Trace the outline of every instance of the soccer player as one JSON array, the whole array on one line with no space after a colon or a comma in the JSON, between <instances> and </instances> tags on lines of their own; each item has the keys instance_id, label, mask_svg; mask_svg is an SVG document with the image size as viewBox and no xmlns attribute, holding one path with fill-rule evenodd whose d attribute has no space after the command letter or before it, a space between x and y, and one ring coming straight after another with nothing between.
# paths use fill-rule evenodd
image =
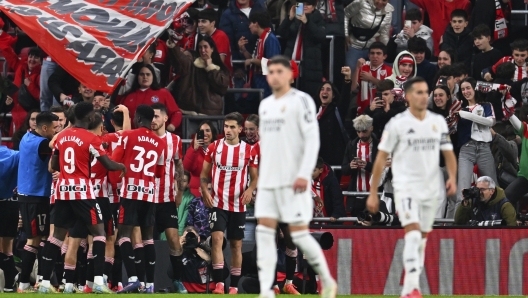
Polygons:
<instances>
[{"instance_id":1,"label":"soccer player","mask_svg":"<svg viewBox=\"0 0 528 298\"><path fill-rule=\"evenodd\" d=\"M20 142L19 153L23 158L20 159L18 167L18 196L21 218L22 216L23 227L28 239L23 251L21 253L22 263L22 271L20 275L18 292L34 292L29 286L29 279L37 254L40 242L48 236L50 227L49 219L50 215L50 201L52 177L48 170L48 165L52 151L48 144L55 134L55 128L58 124L58 117L50 112L42 112L37 115L37 126L35 130L26 133Z\"/></svg>"},{"instance_id":2,"label":"soccer player","mask_svg":"<svg viewBox=\"0 0 528 298\"><path fill-rule=\"evenodd\" d=\"M271 288L275 279L275 269L277 258L276 249L276 228L279 221L288 224L293 243L305 254L307 260L322 280L322 298L332 298L336 296L337 284L331 275L325 258L319 244L309 233L308 226L312 218L313 202L309 186L319 150L319 131L317 122L315 105L311 97L307 94L292 88L290 84L293 74L289 60L283 56L275 56L269 62L267 80L274 94L262 101L259 109L260 125L260 153L262 162L259 169L260 177L254 215L258 218L258 225L256 229L257 251L257 261L261 293L260 297L274 297L275 293Z\"/></svg>"},{"instance_id":3,"label":"soccer player","mask_svg":"<svg viewBox=\"0 0 528 298\"><path fill-rule=\"evenodd\" d=\"M401 296L407 298L421 298L419 283L419 277L423 269L427 234L431 231L436 211L437 202L441 193L439 186L442 176L438 167L440 158L439 151L443 154L449 177L446 183L447 196L456 194L456 175L457 167L456 160L449 137L448 127L443 117L427 110L429 96L427 83L423 78L417 77L411 79L404 84L404 89L409 106L408 110L392 118L385 127L378 149L378 153L373 168L371 189L367 202L367 208L371 214L375 214L379 210L378 184L388 156L392 154L392 168L396 210L405 232L405 244L403 254L403 258L405 273L404 284Z\"/></svg>"},{"instance_id":4,"label":"soccer player","mask_svg":"<svg viewBox=\"0 0 528 298\"><path fill-rule=\"evenodd\" d=\"M55 293L56 289L50 284L50 280L53 266L58 256L69 228L79 219L86 225L93 238L94 266L94 283L93 292L98 293L111 293L103 280L105 245L106 240L100 207L95 199L90 178L90 170L91 156L97 158L106 169L113 171L126 171L124 165L111 161L106 154L98 137L87 130L93 116L93 105L88 102L82 102L77 104L74 111L75 117L75 126L60 133L55 143L55 149L51 163L51 168L56 171L60 171L60 175L56 184L55 221L54 235L48 238L49 243L44 251L42 269L43 280L38 289L39 293Z\"/></svg>"},{"instance_id":5,"label":"soccer player","mask_svg":"<svg viewBox=\"0 0 528 298\"><path fill-rule=\"evenodd\" d=\"M155 194L156 212L155 218L158 232L165 232L168 242L170 250L170 260L172 265L173 273L174 286L177 293L188 293L181 281L180 277L183 265L182 260L183 251L180 244L178 229L178 221L177 206L180 205L183 192L181 179L183 178L182 149L182 142L180 137L167 131L165 126L168 119L168 114L166 106L160 103L156 103L151 106L154 111L154 116L151 127L155 134L165 141L167 145L166 152L165 168L163 177L156 180L156 190ZM176 197L174 187L175 177L178 190Z\"/></svg>"},{"instance_id":6,"label":"soccer player","mask_svg":"<svg viewBox=\"0 0 528 298\"><path fill-rule=\"evenodd\" d=\"M119 293L129 292L137 289L141 286L135 266L135 257L130 237L135 226L140 226L144 250L146 266L146 293L154 293L154 275L156 258L153 237L153 232L155 208L154 200L155 196L155 178L163 177L166 142L157 136L151 129L152 121L154 117L154 110L148 105L139 105L135 111L134 122L136 129L123 132L119 142L112 155L114 161L123 161L127 168L127 174L123 177L120 194L121 198L118 221L118 241L123 262L129 278L127 284Z\"/></svg>"},{"instance_id":7,"label":"soccer player","mask_svg":"<svg viewBox=\"0 0 528 298\"><path fill-rule=\"evenodd\" d=\"M238 294L238 284L241 275L242 257L242 240L244 236L246 217L245 213L246 209L245 205L249 203L258 181L258 165L251 145L240 140L239 135L243 129L244 119L240 113L236 112L224 116L224 130L225 138L216 141L208 146L205 156L201 176L201 185L203 200L206 206L211 208L209 221L211 226L213 279L217 287L213 290L213 294L224 294L224 278L223 274L224 260L222 249L224 234L227 228L227 236L230 243L232 257L231 262L231 282L229 294ZM212 182L213 188L213 195L208 192L207 185ZM251 184L245 189L248 183L248 171L250 178Z\"/></svg>"}]
</instances>

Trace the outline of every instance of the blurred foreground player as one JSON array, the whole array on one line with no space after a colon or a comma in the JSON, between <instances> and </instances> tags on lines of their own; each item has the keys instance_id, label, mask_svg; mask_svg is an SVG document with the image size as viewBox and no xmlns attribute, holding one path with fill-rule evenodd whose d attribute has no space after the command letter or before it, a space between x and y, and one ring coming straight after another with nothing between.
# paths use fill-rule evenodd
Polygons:
<instances>
[{"instance_id":1,"label":"blurred foreground player","mask_svg":"<svg viewBox=\"0 0 528 298\"><path fill-rule=\"evenodd\" d=\"M444 157L449 176L446 185L448 196L456 194L456 178L457 164L450 139L447 125L443 117L427 110L428 100L428 85L424 79L418 77L409 80L404 85L406 98L410 106L408 110L392 118L385 127L378 149L378 153L373 168L371 189L367 202L367 208L371 214L376 214L379 208L378 185L388 156L392 154L392 171L396 210L405 232L405 244L403 254L403 260L405 272L404 284L401 296L407 298L421 298L419 283L419 278L424 266L426 238L428 233L432 230L438 201L441 194L440 187L442 176L439 168L440 150Z\"/></svg>"},{"instance_id":2,"label":"blurred foreground player","mask_svg":"<svg viewBox=\"0 0 528 298\"><path fill-rule=\"evenodd\" d=\"M290 87L293 75L289 59L277 55L268 62L269 73L266 78L274 94L261 102L259 110L260 124L260 145L262 160L259 171L258 191L255 208L255 215L258 219L258 225L256 229L257 251L257 263L259 270L261 297L275 297L272 287L275 277L275 269L277 258L276 249L276 229L278 221L288 223L292 240L304 253L308 262L320 277L323 287L322 298L334 298L337 292L337 285L330 273L326 260L319 244L309 233L308 226L312 218L313 206L309 185L319 150L319 133L314 102L309 95Z\"/></svg>"}]
</instances>

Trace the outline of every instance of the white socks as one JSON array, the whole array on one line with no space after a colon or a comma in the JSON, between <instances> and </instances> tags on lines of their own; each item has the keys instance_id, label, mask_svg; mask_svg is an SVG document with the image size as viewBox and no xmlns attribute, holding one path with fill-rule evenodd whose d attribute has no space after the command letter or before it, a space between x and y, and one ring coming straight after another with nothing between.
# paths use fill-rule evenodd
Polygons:
<instances>
[{"instance_id":1,"label":"white socks","mask_svg":"<svg viewBox=\"0 0 528 298\"><path fill-rule=\"evenodd\" d=\"M276 234L276 230L259 224L256 228L257 256L257 265L259 272L259 279L261 296L270 297L274 297L275 295L272 287L276 278L275 272L277 261Z\"/></svg>"},{"instance_id":2,"label":"white socks","mask_svg":"<svg viewBox=\"0 0 528 298\"><path fill-rule=\"evenodd\" d=\"M420 265L420 273L424 270L425 254L427 238L422 238L421 241L419 249Z\"/></svg>"},{"instance_id":3,"label":"white socks","mask_svg":"<svg viewBox=\"0 0 528 298\"><path fill-rule=\"evenodd\" d=\"M323 287L328 286L332 286L335 282L330 273L325 257L319 244L310 234L308 230L299 231L291 232L292 241L304 254L308 263L309 263L322 280Z\"/></svg>"},{"instance_id":4,"label":"white socks","mask_svg":"<svg viewBox=\"0 0 528 298\"><path fill-rule=\"evenodd\" d=\"M421 271L421 258L419 250L421 245L422 238L421 231L414 230L405 234L405 244L403 254L403 260L405 272L404 284L402 292L402 296L405 296L409 294L415 289L419 289L419 278ZM425 244L424 247L425 250Z\"/></svg>"}]
</instances>

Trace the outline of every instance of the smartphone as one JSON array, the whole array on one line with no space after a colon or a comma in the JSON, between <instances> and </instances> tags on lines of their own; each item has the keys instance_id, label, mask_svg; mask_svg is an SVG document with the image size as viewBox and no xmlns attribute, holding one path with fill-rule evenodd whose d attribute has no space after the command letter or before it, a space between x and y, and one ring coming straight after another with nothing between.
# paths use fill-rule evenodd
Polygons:
<instances>
[{"instance_id":1,"label":"smartphone","mask_svg":"<svg viewBox=\"0 0 528 298\"><path fill-rule=\"evenodd\" d=\"M405 23L405 27L409 27L409 29L412 25L412 21L410 20L406 20Z\"/></svg>"},{"instance_id":2,"label":"smartphone","mask_svg":"<svg viewBox=\"0 0 528 298\"><path fill-rule=\"evenodd\" d=\"M200 130L197 134L197 139L200 140L204 140L204 130Z\"/></svg>"},{"instance_id":3,"label":"smartphone","mask_svg":"<svg viewBox=\"0 0 528 298\"><path fill-rule=\"evenodd\" d=\"M354 157L353 160L353 161L357 163L359 160L359 158L358 157Z\"/></svg>"},{"instance_id":4,"label":"smartphone","mask_svg":"<svg viewBox=\"0 0 528 298\"><path fill-rule=\"evenodd\" d=\"M438 86L439 85L447 86L447 78L443 77L445 78L440 78L438 82Z\"/></svg>"},{"instance_id":5,"label":"smartphone","mask_svg":"<svg viewBox=\"0 0 528 298\"><path fill-rule=\"evenodd\" d=\"M382 93L380 92L376 92L375 94L375 98L379 98L379 100L382 100Z\"/></svg>"},{"instance_id":6,"label":"smartphone","mask_svg":"<svg viewBox=\"0 0 528 298\"><path fill-rule=\"evenodd\" d=\"M296 4L296 15L300 16L304 14L304 3L301 2Z\"/></svg>"}]
</instances>

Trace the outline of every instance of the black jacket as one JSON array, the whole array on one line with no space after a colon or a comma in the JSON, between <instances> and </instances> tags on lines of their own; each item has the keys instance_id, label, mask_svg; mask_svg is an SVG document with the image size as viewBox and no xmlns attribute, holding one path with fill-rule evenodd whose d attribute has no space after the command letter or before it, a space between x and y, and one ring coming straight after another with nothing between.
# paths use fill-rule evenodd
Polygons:
<instances>
[{"instance_id":1,"label":"black jacket","mask_svg":"<svg viewBox=\"0 0 528 298\"><path fill-rule=\"evenodd\" d=\"M53 95L57 101L59 101L61 93L69 96L71 95L75 95L79 93L78 88L80 83L75 78L65 71L62 67L58 66L54 72L49 78L48 82L48 86Z\"/></svg>"},{"instance_id":2,"label":"black jacket","mask_svg":"<svg viewBox=\"0 0 528 298\"><path fill-rule=\"evenodd\" d=\"M450 48L455 50L457 57L457 61L465 63L468 68L470 67L471 58L473 50L473 37L470 35L471 31L466 27L462 33L456 34L453 29L450 25L448 25L444 34L443 35L443 41L440 46L440 50L444 50Z\"/></svg>"},{"instance_id":3,"label":"black jacket","mask_svg":"<svg viewBox=\"0 0 528 298\"><path fill-rule=\"evenodd\" d=\"M342 168L341 172L343 176L351 176L350 183L348 189L350 191L356 191L357 181L357 169L351 169L350 164L355 157L357 157L357 146L359 141L359 137L358 137L348 142L342 164ZM372 138L372 148L371 161L367 162L365 169L368 172L372 172L373 163L377 155L379 141L373 133Z\"/></svg>"},{"instance_id":4,"label":"black jacket","mask_svg":"<svg viewBox=\"0 0 528 298\"><path fill-rule=\"evenodd\" d=\"M325 173L327 173L322 182L322 186L324 190L323 195L324 196L323 200L327 215L334 218L345 217L346 213L344 205L344 198L340 186L339 182L329 164L325 164L325 169L322 175Z\"/></svg>"},{"instance_id":5,"label":"black jacket","mask_svg":"<svg viewBox=\"0 0 528 298\"><path fill-rule=\"evenodd\" d=\"M339 124L337 116L340 112L336 113L337 107L334 103L331 103L325 110L318 121L319 122L320 140L320 147L319 156L322 157L325 162L331 165L339 165L342 161L348 139L345 139L343 132Z\"/></svg>"},{"instance_id":6,"label":"black jacket","mask_svg":"<svg viewBox=\"0 0 528 298\"><path fill-rule=\"evenodd\" d=\"M394 101L390 106L390 110L387 112L382 108L375 109L374 111L370 111L370 107L365 110L365 114L370 116L373 120L374 134L378 136L381 136L385 126L391 118L407 109L403 101Z\"/></svg>"},{"instance_id":7,"label":"black jacket","mask_svg":"<svg viewBox=\"0 0 528 298\"><path fill-rule=\"evenodd\" d=\"M308 22L304 26L302 42L303 51L303 55L299 70L300 72L300 90L309 93L313 97L319 90L323 75L322 54L321 49L326 37L325 30L325 23L322 16L319 11L314 10L314 12L307 15ZM287 16L278 27L277 32L283 40L288 40L284 54L287 57L292 57L293 52L297 35L302 22L295 18L291 20Z\"/></svg>"}]
</instances>

